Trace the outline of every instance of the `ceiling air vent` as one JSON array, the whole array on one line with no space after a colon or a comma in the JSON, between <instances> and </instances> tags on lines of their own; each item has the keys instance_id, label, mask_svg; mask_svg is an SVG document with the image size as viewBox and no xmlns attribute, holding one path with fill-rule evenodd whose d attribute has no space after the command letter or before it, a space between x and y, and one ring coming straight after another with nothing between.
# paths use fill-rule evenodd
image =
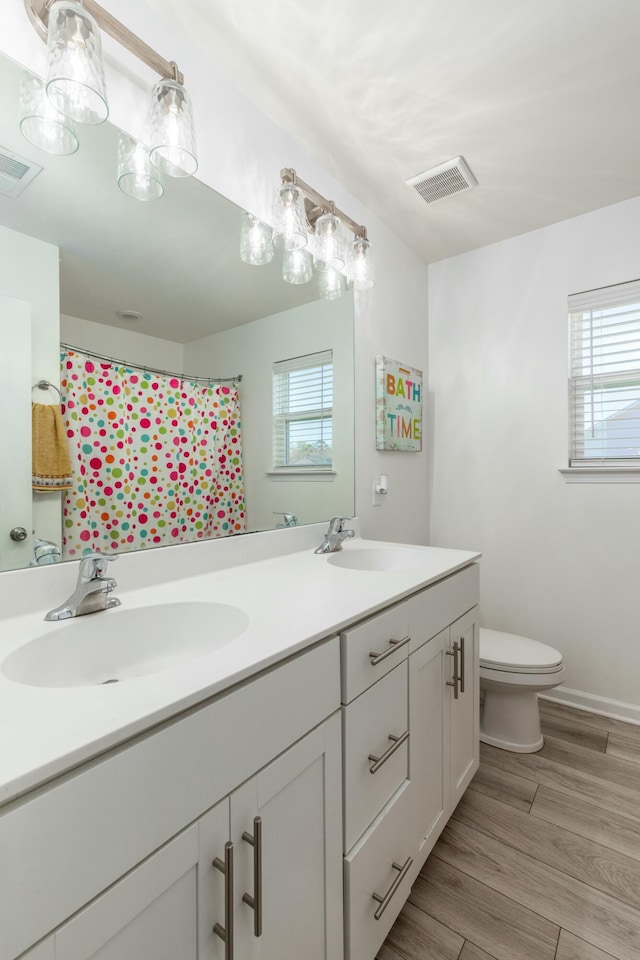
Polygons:
<instances>
[{"instance_id":1,"label":"ceiling air vent","mask_svg":"<svg viewBox=\"0 0 640 960\"><path fill-rule=\"evenodd\" d=\"M18 196L43 168L37 164L0 146L0 194L14 198Z\"/></svg>"},{"instance_id":2,"label":"ceiling air vent","mask_svg":"<svg viewBox=\"0 0 640 960\"><path fill-rule=\"evenodd\" d=\"M452 195L469 189L476 186L478 182L470 170L463 157L460 156L441 164L406 181L408 185L413 187L427 203L432 203Z\"/></svg>"}]
</instances>

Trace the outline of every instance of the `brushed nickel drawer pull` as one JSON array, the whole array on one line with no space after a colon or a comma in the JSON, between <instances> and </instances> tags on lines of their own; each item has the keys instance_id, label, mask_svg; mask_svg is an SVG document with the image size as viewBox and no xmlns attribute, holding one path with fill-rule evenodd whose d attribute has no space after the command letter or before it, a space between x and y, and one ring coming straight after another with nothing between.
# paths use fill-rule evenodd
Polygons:
<instances>
[{"instance_id":1,"label":"brushed nickel drawer pull","mask_svg":"<svg viewBox=\"0 0 640 960\"><path fill-rule=\"evenodd\" d=\"M393 862L392 867L399 872L386 893L382 895L375 893L372 894L372 898L380 904L374 914L374 919L379 920L413 864L413 858L409 856L403 865Z\"/></svg>"},{"instance_id":2,"label":"brushed nickel drawer pull","mask_svg":"<svg viewBox=\"0 0 640 960\"><path fill-rule=\"evenodd\" d=\"M392 755L398 750L400 746L408 740L409 734L408 730L399 736L389 735L388 739L393 741L390 747L379 757L369 754L368 760L373 762L369 772L374 775Z\"/></svg>"},{"instance_id":3,"label":"brushed nickel drawer pull","mask_svg":"<svg viewBox=\"0 0 640 960\"><path fill-rule=\"evenodd\" d=\"M212 861L212 865L225 876L225 921L223 926L216 922L212 931L225 942L225 960L233 960L234 948L233 903L234 876L233 863L234 850L233 843L229 841L225 845L225 856L224 861L217 857Z\"/></svg>"},{"instance_id":4,"label":"brushed nickel drawer pull","mask_svg":"<svg viewBox=\"0 0 640 960\"><path fill-rule=\"evenodd\" d=\"M254 895L244 892L242 900L254 910L254 934L256 938L262 936L262 916L263 912L262 881L262 821L260 816L256 816L253 821L254 831L253 836L246 831L242 835L242 839L253 847L254 853L254 868L253 872L254 888Z\"/></svg>"},{"instance_id":5,"label":"brushed nickel drawer pull","mask_svg":"<svg viewBox=\"0 0 640 960\"><path fill-rule=\"evenodd\" d=\"M459 683L460 679L459 672L459 657L460 647L457 641L454 641L453 646L453 651L447 651L447 656L453 656L454 660L453 675L453 680L447 680L446 684L454 688L454 699L459 699Z\"/></svg>"},{"instance_id":6,"label":"brushed nickel drawer pull","mask_svg":"<svg viewBox=\"0 0 640 960\"><path fill-rule=\"evenodd\" d=\"M465 693L465 637L461 636L459 639L460 647L460 673L459 678L460 692Z\"/></svg>"},{"instance_id":7,"label":"brushed nickel drawer pull","mask_svg":"<svg viewBox=\"0 0 640 960\"><path fill-rule=\"evenodd\" d=\"M378 664L390 656L397 650L409 642L410 636L407 635L400 640L390 639L388 642L390 646L388 649L381 653L371 652L369 654L371 665L374 666Z\"/></svg>"}]
</instances>

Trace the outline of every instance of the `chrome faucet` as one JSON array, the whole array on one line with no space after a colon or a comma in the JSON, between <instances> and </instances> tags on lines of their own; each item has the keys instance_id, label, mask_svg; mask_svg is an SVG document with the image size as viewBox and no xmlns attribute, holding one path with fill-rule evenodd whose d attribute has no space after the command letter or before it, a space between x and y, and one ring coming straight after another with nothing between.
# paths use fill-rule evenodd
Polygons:
<instances>
[{"instance_id":1,"label":"chrome faucet","mask_svg":"<svg viewBox=\"0 0 640 960\"><path fill-rule=\"evenodd\" d=\"M84 615L100 611L120 605L121 601L117 598L108 596L117 586L115 579L105 576L109 561L117 560L116 556L108 556L98 553L92 553L82 558L79 565L78 578L74 592L64 603L48 612L44 619L48 621L55 621Z\"/></svg>"},{"instance_id":2,"label":"chrome faucet","mask_svg":"<svg viewBox=\"0 0 640 960\"><path fill-rule=\"evenodd\" d=\"M314 552L317 554L322 554L336 552L342 549L342 544L343 540L355 537L355 531L351 529L344 529L343 523L350 518L339 516L330 520L329 527L322 543Z\"/></svg>"},{"instance_id":3,"label":"chrome faucet","mask_svg":"<svg viewBox=\"0 0 640 960\"><path fill-rule=\"evenodd\" d=\"M282 516L284 522L275 524L277 529L296 526L298 524L298 520L297 516L292 513L278 511L274 511L274 515L278 516Z\"/></svg>"}]
</instances>

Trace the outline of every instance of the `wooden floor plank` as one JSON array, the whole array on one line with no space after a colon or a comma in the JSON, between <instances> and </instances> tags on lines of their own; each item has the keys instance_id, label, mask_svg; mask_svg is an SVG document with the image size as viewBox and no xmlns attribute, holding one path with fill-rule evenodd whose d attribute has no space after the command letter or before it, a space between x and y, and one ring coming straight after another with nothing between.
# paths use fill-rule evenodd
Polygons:
<instances>
[{"instance_id":1,"label":"wooden floor plank","mask_svg":"<svg viewBox=\"0 0 640 960\"><path fill-rule=\"evenodd\" d=\"M572 707L539 697L538 701L541 714L550 715L571 720L575 720L603 731L620 734L640 741L640 725L627 722L620 720L581 710Z\"/></svg>"},{"instance_id":2,"label":"wooden floor plank","mask_svg":"<svg viewBox=\"0 0 640 960\"><path fill-rule=\"evenodd\" d=\"M640 905L640 863L625 855L546 821L540 820L499 801L475 792L469 792L462 797L454 815L455 819L508 845L518 851L612 897L616 898L635 908Z\"/></svg>"},{"instance_id":3,"label":"wooden floor plank","mask_svg":"<svg viewBox=\"0 0 640 960\"><path fill-rule=\"evenodd\" d=\"M612 733L609 737L606 751L608 755L617 757L640 765L640 740Z\"/></svg>"},{"instance_id":4,"label":"wooden floor plank","mask_svg":"<svg viewBox=\"0 0 640 960\"><path fill-rule=\"evenodd\" d=\"M542 732L545 737L552 736L558 739L567 741L598 752L604 753L606 749L609 735L607 731L579 722L579 720L560 717L540 712Z\"/></svg>"},{"instance_id":5,"label":"wooden floor plank","mask_svg":"<svg viewBox=\"0 0 640 960\"><path fill-rule=\"evenodd\" d=\"M481 743L480 751L481 763L534 779L539 783L588 801L601 807L629 818L640 821L640 804L637 790L614 783L605 783L602 779L550 759L541 753L529 754L510 753Z\"/></svg>"},{"instance_id":6,"label":"wooden floor plank","mask_svg":"<svg viewBox=\"0 0 640 960\"><path fill-rule=\"evenodd\" d=\"M445 829L432 854L476 880L578 936L619 960L637 960L640 941L640 914L638 910L520 852L505 843L499 841L456 820L451 820Z\"/></svg>"},{"instance_id":7,"label":"wooden floor plank","mask_svg":"<svg viewBox=\"0 0 640 960\"><path fill-rule=\"evenodd\" d=\"M563 828L571 833L580 835L640 861L640 822L631 820L595 805L581 800L574 796L541 785L538 790L530 811L531 815Z\"/></svg>"},{"instance_id":8,"label":"wooden floor plank","mask_svg":"<svg viewBox=\"0 0 640 960\"><path fill-rule=\"evenodd\" d=\"M469 941L466 940L461 954L459 960L495 960L495 958L490 956L489 954L479 948Z\"/></svg>"},{"instance_id":9,"label":"wooden floor plank","mask_svg":"<svg viewBox=\"0 0 640 960\"><path fill-rule=\"evenodd\" d=\"M412 889L409 900L415 905L436 918L497 960L553 960L559 933L559 927L470 876L445 863L432 853Z\"/></svg>"},{"instance_id":10,"label":"wooden floor plank","mask_svg":"<svg viewBox=\"0 0 640 960\"><path fill-rule=\"evenodd\" d=\"M472 789L510 804L517 809L528 812L535 796L538 786L536 782L494 767L484 765L479 768L470 784Z\"/></svg>"},{"instance_id":11,"label":"wooden floor plank","mask_svg":"<svg viewBox=\"0 0 640 960\"><path fill-rule=\"evenodd\" d=\"M640 765L626 760L604 754L598 754L592 750L551 737L546 737L544 745L539 755L570 768L576 769L610 783L614 783L640 791Z\"/></svg>"},{"instance_id":12,"label":"wooden floor plank","mask_svg":"<svg viewBox=\"0 0 640 960\"><path fill-rule=\"evenodd\" d=\"M561 930L556 960L611 960L611 955L604 952L582 940L565 930Z\"/></svg>"},{"instance_id":13,"label":"wooden floor plank","mask_svg":"<svg viewBox=\"0 0 640 960\"><path fill-rule=\"evenodd\" d=\"M449 928L411 903L407 901L395 922L388 936L384 946L395 952L387 960L458 960L465 940ZM385 960L381 952L378 960Z\"/></svg>"}]
</instances>

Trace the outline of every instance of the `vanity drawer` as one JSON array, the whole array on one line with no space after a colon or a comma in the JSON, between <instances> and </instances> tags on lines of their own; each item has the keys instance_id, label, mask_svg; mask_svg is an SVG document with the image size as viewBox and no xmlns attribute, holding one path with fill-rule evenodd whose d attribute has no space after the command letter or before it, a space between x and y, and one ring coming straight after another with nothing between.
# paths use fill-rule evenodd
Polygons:
<instances>
[{"instance_id":1,"label":"vanity drawer","mask_svg":"<svg viewBox=\"0 0 640 960\"><path fill-rule=\"evenodd\" d=\"M474 563L439 582L425 589L406 602L409 612L409 632L411 637L408 653L412 653L479 602L479 565Z\"/></svg>"},{"instance_id":2,"label":"vanity drawer","mask_svg":"<svg viewBox=\"0 0 640 960\"><path fill-rule=\"evenodd\" d=\"M344 803L344 850L348 851L368 827L408 776L408 662L406 660L343 709ZM376 762L369 757L378 758Z\"/></svg>"},{"instance_id":3,"label":"vanity drawer","mask_svg":"<svg viewBox=\"0 0 640 960\"><path fill-rule=\"evenodd\" d=\"M0 813L0 960L12 960L197 818L339 707L339 662L337 636L153 732L111 752L24 798L4 807Z\"/></svg>"},{"instance_id":4,"label":"vanity drawer","mask_svg":"<svg viewBox=\"0 0 640 960\"><path fill-rule=\"evenodd\" d=\"M342 633L340 637L341 647L342 679L342 703L347 704L408 657L409 615L407 602L404 602Z\"/></svg>"},{"instance_id":5,"label":"vanity drawer","mask_svg":"<svg viewBox=\"0 0 640 960\"><path fill-rule=\"evenodd\" d=\"M378 951L406 900L419 869L415 839L411 834L411 784L406 782L367 833L344 860L345 908L345 960L370 960L377 955Z\"/></svg>"}]
</instances>

